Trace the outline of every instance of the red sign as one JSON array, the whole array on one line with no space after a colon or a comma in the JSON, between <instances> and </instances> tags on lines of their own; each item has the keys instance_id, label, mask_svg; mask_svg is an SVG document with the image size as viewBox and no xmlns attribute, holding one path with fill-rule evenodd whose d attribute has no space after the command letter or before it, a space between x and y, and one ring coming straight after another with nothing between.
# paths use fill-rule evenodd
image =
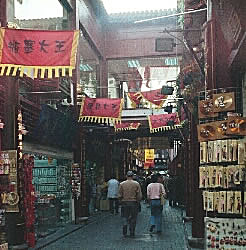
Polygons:
<instances>
[{"instance_id":1,"label":"red sign","mask_svg":"<svg viewBox=\"0 0 246 250\"><path fill-rule=\"evenodd\" d=\"M166 95L161 94L161 89L156 89L158 90L154 90L143 92L141 92L141 94L145 100L146 99L149 102L158 106L159 107L161 107L162 106L164 102L167 97Z\"/></svg>"},{"instance_id":2,"label":"red sign","mask_svg":"<svg viewBox=\"0 0 246 250\"><path fill-rule=\"evenodd\" d=\"M148 116L150 131L151 133L156 132L157 132L160 130L169 130L177 128L182 126L180 123L180 121L177 115L177 113L173 113L169 114L165 114L155 115Z\"/></svg>"},{"instance_id":3,"label":"red sign","mask_svg":"<svg viewBox=\"0 0 246 250\"><path fill-rule=\"evenodd\" d=\"M41 70L41 78L43 78L45 74L44 70L49 70L48 74L48 78L52 78L52 70L55 69L55 77L59 76L58 70L61 69L64 76L66 70L69 70L69 75L72 76L72 71L75 67L77 46L78 44L79 31L58 31L36 30L6 29L1 27L0 32L0 62L1 70L0 75L9 75L13 67L12 76L16 75L17 70L20 69L20 76L23 76L25 70L34 70L34 77L38 77L38 70Z\"/></svg>"},{"instance_id":4,"label":"red sign","mask_svg":"<svg viewBox=\"0 0 246 250\"><path fill-rule=\"evenodd\" d=\"M130 130L134 130L138 129L138 128L141 124L142 123L130 122L120 122L122 123L118 123L114 125L115 129L115 131Z\"/></svg>"},{"instance_id":5,"label":"red sign","mask_svg":"<svg viewBox=\"0 0 246 250\"><path fill-rule=\"evenodd\" d=\"M141 101L142 97L140 92L128 92L128 96L130 99L132 103L132 107L136 108L136 105L139 105Z\"/></svg>"},{"instance_id":6,"label":"red sign","mask_svg":"<svg viewBox=\"0 0 246 250\"><path fill-rule=\"evenodd\" d=\"M100 123L109 122L116 123L114 122L119 122L121 119L121 114L124 100L123 99L115 98L110 99L106 98L92 98L84 97L82 101L80 113L79 117L79 121L88 121Z\"/></svg>"}]
</instances>

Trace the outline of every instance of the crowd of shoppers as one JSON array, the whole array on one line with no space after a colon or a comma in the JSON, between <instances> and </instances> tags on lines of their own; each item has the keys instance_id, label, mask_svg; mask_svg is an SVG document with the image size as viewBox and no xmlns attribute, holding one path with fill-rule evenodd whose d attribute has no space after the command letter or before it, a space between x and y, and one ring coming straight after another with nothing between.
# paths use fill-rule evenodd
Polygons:
<instances>
[{"instance_id":1,"label":"crowd of shoppers","mask_svg":"<svg viewBox=\"0 0 246 250\"><path fill-rule=\"evenodd\" d=\"M178 205L177 184L177 177L172 177L164 176L158 173L154 174L150 173L146 176L139 176L132 171L128 171L126 175L126 180L121 182L113 174L111 177L105 184L106 196L109 203L109 209L112 214L118 214L121 210L122 224L122 230L123 236L127 236L129 230L131 238L135 236L135 232L137 221L138 213L141 212L141 201L144 201L150 209L149 230L152 234L155 230L159 235L162 231L162 217L163 205L161 202L161 195L169 199L169 205L174 206Z\"/></svg>"}]
</instances>

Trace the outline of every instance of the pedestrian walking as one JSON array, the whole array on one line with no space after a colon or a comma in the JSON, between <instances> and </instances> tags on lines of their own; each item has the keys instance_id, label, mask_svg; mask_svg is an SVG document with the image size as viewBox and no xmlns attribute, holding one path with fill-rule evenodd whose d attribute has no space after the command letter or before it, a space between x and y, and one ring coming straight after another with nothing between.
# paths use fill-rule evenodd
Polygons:
<instances>
[{"instance_id":1,"label":"pedestrian walking","mask_svg":"<svg viewBox=\"0 0 246 250\"><path fill-rule=\"evenodd\" d=\"M164 195L165 197L166 193L163 184L159 183L160 181L158 176L157 175L153 175L152 178L152 183L147 186L147 195L148 199L150 202L151 213L150 220L150 230L148 230L152 233L156 227L157 233L161 233L162 231L162 214L163 206L161 203L161 198L160 200L161 195Z\"/></svg>"},{"instance_id":2,"label":"pedestrian walking","mask_svg":"<svg viewBox=\"0 0 246 250\"><path fill-rule=\"evenodd\" d=\"M133 180L133 175L135 174L131 171L127 171L127 180L120 183L119 190L119 198L121 202L122 207L123 229L123 235L127 236L128 226L130 231L130 236L133 237L135 236L135 231L137 219L137 216L139 211L138 202L140 202L142 198L142 194L140 184L136 181Z\"/></svg>"},{"instance_id":3,"label":"pedestrian walking","mask_svg":"<svg viewBox=\"0 0 246 250\"><path fill-rule=\"evenodd\" d=\"M107 197L109 200L109 208L112 214L116 213L117 215L119 212L119 203L118 198L119 186L119 182L116 178L115 175L112 175L110 180L109 180L107 184L108 184L108 188Z\"/></svg>"}]
</instances>

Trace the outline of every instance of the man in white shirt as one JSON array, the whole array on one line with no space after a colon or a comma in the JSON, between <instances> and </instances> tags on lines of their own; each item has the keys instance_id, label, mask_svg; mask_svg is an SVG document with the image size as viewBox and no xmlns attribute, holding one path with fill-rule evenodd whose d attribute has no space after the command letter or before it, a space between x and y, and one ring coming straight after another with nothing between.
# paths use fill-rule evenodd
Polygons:
<instances>
[{"instance_id":1,"label":"man in white shirt","mask_svg":"<svg viewBox=\"0 0 246 250\"><path fill-rule=\"evenodd\" d=\"M112 176L110 180L108 182L108 190L107 197L109 200L109 204L111 213L114 214L114 211L117 215L119 212L119 205L118 196L119 186L119 182L116 178L115 176Z\"/></svg>"}]
</instances>

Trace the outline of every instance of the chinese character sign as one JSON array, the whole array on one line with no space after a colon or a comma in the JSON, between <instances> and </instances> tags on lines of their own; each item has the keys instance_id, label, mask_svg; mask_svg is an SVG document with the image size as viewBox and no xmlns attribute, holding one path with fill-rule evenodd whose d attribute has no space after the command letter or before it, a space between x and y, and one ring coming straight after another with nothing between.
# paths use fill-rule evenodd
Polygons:
<instances>
[{"instance_id":1,"label":"chinese character sign","mask_svg":"<svg viewBox=\"0 0 246 250\"><path fill-rule=\"evenodd\" d=\"M146 149L144 150L145 154L145 160L144 165L145 169L147 166L147 168L152 166L153 168L154 164L154 149Z\"/></svg>"},{"instance_id":2,"label":"chinese character sign","mask_svg":"<svg viewBox=\"0 0 246 250\"><path fill-rule=\"evenodd\" d=\"M79 121L85 121L101 123L107 122L106 123L112 122L113 123L119 122L121 119L121 114L124 100L119 98L114 98L110 99L106 98L92 98L84 97L82 101L79 119Z\"/></svg>"},{"instance_id":3,"label":"chinese character sign","mask_svg":"<svg viewBox=\"0 0 246 250\"><path fill-rule=\"evenodd\" d=\"M35 79L39 74L42 79L47 71L48 78L52 78L54 69L55 77L59 77L59 70L61 70L64 77L67 70L72 77L72 71L75 67L77 47L78 45L79 31L55 31L10 29L0 28L0 66L1 68L0 75L10 75L15 76L18 70L20 70L20 76L23 76L25 70L31 74L31 70Z\"/></svg>"},{"instance_id":4,"label":"chinese character sign","mask_svg":"<svg viewBox=\"0 0 246 250\"><path fill-rule=\"evenodd\" d=\"M177 113L172 113L170 114L166 114L154 115L148 116L148 118L150 130L151 133L156 132L163 130L169 130L177 128L182 127L182 124L180 124L180 121L177 115Z\"/></svg>"}]
</instances>

